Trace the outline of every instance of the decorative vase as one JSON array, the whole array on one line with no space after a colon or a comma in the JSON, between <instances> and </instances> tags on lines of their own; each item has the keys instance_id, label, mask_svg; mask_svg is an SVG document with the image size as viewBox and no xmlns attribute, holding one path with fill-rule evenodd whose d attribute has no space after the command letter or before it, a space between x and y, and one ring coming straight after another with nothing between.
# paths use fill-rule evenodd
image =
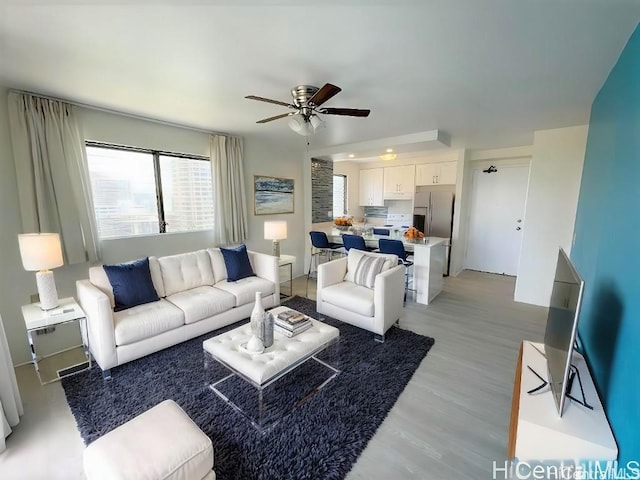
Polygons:
<instances>
[{"instance_id":1,"label":"decorative vase","mask_svg":"<svg viewBox=\"0 0 640 480\"><path fill-rule=\"evenodd\" d=\"M265 312L263 319L262 325L263 329L262 334L262 343L265 348L272 346L274 341L274 315L270 312Z\"/></svg>"},{"instance_id":2,"label":"decorative vase","mask_svg":"<svg viewBox=\"0 0 640 480\"><path fill-rule=\"evenodd\" d=\"M250 318L250 322L252 334L262 340L262 327L263 319L265 312L262 302L261 292L255 292L255 303Z\"/></svg>"},{"instance_id":3,"label":"decorative vase","mask_svg":"<svg viewBox=\"0 0 640 480\"><path fill-rule=\"evenodd\" d=\"M252 335L252 336L247 343L246 346L247 351L254 353L262 353L264 350L264 346L263 346L261 341L260 340L256 335Z\"/></svg>"}]
</instances>

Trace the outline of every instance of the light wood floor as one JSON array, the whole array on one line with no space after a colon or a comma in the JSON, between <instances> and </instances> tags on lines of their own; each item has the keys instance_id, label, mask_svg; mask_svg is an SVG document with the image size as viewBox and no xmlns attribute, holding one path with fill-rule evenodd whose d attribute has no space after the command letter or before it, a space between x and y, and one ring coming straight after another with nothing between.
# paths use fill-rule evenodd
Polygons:
<instances>
[{"instance_id":1,"label":"light wood floor","mask_svg":"<svg viewBox=\"0 0 640 480\"><path fill-rule=\"evenodd\" d=\"M348 480L363 479L439 479L475 480L492 478L492 461L498 461L502 466L505 458L512 384L519 343L522 339L541 341L547 309L513 302L514 278L466 271L457 277L445 278L445 289L430 306L419 305L409 300L399 327L436 338L435 344L348 476ZM59 383L41 387L30 365L16 369L26 413L7 441L8 450L0 456L0 476L3 480L24 479L82 479L82 457L83 445ZM294 293L305 295L305 277L294 280ZM309 298L316 298L313 280L309 286Z\"/></svg>"}]
</instances>

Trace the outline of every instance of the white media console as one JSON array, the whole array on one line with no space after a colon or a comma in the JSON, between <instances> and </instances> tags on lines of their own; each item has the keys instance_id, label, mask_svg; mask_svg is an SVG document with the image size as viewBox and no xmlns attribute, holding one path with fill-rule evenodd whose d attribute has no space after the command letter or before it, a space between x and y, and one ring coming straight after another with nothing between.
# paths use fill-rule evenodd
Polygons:
<instances>
[{"instance_id":1,"label":"white media console","mask_svg":"<svg viewBox=\"0 0 640 480\"><path fill-rule=\"evenodd\" d=\"M526 393L541 383L539 378L526 367L529 366L545 379L547 378L547 367L543 344L524 341L521 345L515 379L511 413L508 454L510 460L527 461L570 461L591 460L608 461L617 459L618 451L612 432L585 361L582 355L574 353L573 364L578 368L586 400L593 407L593 411L568 399L562 417L559 417L550 389L534 395ZM573 383L571 394L577 398L582 398L577 379Z\"/></svg>"}]
</instances>

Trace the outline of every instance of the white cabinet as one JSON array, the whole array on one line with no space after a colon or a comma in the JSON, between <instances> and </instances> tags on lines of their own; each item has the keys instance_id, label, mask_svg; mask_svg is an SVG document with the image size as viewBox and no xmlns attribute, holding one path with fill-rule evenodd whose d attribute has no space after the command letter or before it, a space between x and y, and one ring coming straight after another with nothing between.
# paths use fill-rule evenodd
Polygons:
<instances>
[{"instance_id":1,"label":"white cabinet","mask_svg":"<svg viewBox=\"0 0 640 480\"><path fill-rule=\"evenodd\" d=\"M383 183L384 173L382 168L376 168L374 169L368 169L360 170L359 187L359 206L384 206L383 195Z\"/></svg>"},{"instance_id":2,"label":"white cabinet","mask_svg":"<svg viewBox=\"0 0 640 480\"><path fill-rule=\"evenodd\" d=\"M439 163L421 164L416 165L416 185L452 185L456 184L457 172L457 162L443 162Z\"/></svg>"},{"instance_id":3,"label":"white cabinet","mask_svg":"<svg viewBox=\"0 0 640 480\"><path fill-rule=\"evenodd\" d=\"M413 198L415 187L415 165L405 165L407 166L388 167L384 169L384 199L405 199L409 200Z\"/></svg>"}]
</instances>

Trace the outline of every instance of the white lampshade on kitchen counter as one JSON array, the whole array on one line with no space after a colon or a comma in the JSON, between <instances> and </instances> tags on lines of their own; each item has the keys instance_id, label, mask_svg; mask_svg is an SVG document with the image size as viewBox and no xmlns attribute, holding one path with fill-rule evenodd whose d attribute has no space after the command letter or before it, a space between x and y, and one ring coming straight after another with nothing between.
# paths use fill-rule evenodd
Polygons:
<instances>
[{"instance_id":1,"label":"white lampshade on kitchen counter","mask_svg":"<svg viewBox=\"0 0 640 480\"><path fill-rule=\"evenodd\" d=\"M50 269L62 266L64 262L63 261L60 239L58 233L33 233L18 235L19 245L23 266L26 271L37 271L36 276L38 293L40 300L40 305L42 310L49 310L58 307L58 298L53 273Z\"/></svg>"},{"instance_id":2,"label":"white lampshade on kitchen counter","mask_svg":"<svg viewBox=\"0 0 640 480\"><path fill-rule=\"evenodd\" d=\"M264 238L269 240L273 240L273 255L279 257L280 257L280 250L279 241L287 238L287 221L264 221Z\"/></svg>"}]
</instances>

